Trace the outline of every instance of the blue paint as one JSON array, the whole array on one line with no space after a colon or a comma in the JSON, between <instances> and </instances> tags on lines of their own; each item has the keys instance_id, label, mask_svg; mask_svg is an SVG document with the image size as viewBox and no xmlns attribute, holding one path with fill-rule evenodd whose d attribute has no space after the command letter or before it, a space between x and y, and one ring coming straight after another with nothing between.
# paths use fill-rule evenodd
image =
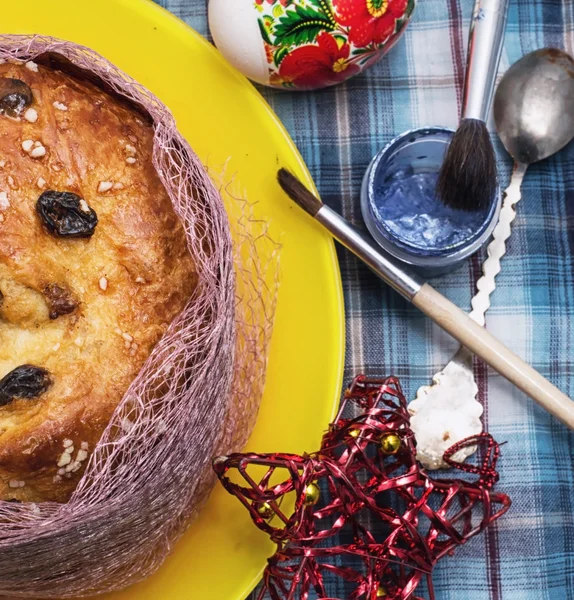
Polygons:
<instances>
[{"instance_id":1,"label":"blue paint","mask_svg":"<svg viewBox=\"0 0 574 600\"><path fill-rule=\"evenodd\" d=\"M361 207L367 227L377 242L388 252L400 260L414 267L428 277L451 271L486 243L497 221L501 200L499 192L485 210L472 212L456 210L445 206L435 195L436 183L445 152L453 132L443 128L426 128L403 134L389 143L373 160L364 178L361 194Z\"/></svg>"},{"instance_id":2,"label":"blue paint","mask_svg":"<svg viewBox=\"0 0 574 600\"><path fill-rule=\"evenodd\" d=\"M432 253L453 249L475 238L482 229L489 210L477 212L459 211L446 206L434 195L438 176L438 170L424 170L416 172L412 165L405 168L399 169L381 181L375 178L372 202L375 214L380 223L398 242L423 252Z\"/></svg>"}]
</instances>

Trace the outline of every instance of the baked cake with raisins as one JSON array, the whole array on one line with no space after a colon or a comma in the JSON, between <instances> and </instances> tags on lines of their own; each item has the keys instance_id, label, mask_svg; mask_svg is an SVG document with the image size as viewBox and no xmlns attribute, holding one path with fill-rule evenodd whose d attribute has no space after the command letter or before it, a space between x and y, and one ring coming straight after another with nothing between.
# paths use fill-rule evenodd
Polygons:
<instances>
[{"instance_id":1,"label":"baked cake with raisins","mask_svg":"<svg viewBox=\"0 0 574 600\"><path fill-rule=\"evenodd\" d=\"M93 450L118 403L171 321L188 302L197 280L183 230L166 191L152 165L153 127L137 110L93 84L50 67L31 62L16 65L8 62L0 65L0 500L66 502L77 484Z\"/></svg>"}]
</instances>

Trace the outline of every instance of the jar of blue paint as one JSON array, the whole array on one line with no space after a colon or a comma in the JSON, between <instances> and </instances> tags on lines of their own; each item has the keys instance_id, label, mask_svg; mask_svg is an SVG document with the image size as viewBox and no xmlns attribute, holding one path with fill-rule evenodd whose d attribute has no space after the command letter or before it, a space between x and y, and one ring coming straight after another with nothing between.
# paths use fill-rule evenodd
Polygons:
<instances>
[{"instance_id":1,"label":"jar of blue paint","mask_svg":"<svg viewBox=\"0 0 574 600\"><path fill-rule=\"evenodd\" d=\"M437 127L420 129L404 133L393 140L375 156L364 176L361 193L361 207L364 219L372 237L391 255L412 267L425 277L437 276L454 270L487 242L497 222L501 204L501 194L499 189L484 210L470 212L453 209L442 204L435 194L436 183L445 152L454 133L451 129Z\"/></svg>"}]
</instances>

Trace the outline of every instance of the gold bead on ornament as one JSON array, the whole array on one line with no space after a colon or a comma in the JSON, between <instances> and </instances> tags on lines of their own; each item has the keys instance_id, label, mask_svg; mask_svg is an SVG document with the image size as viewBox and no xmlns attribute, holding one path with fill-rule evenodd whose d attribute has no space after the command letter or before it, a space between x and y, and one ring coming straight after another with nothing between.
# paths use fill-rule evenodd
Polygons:
<instances>
[{"instance_id":1,"label":"gold bead on ornament","mask_svg":"<svg viewBox=\"0 0 574 600\"><path fill-rule=\"evenodd\" d=\"M376 597L379 598L383 598L387 597L387 593L386 589L382 586L379 586L377 590Z\"/></svg>"},{"instance_id":2,"label":"gold bead on ornament","mask_svg":"<svg viewBox=\"0 0 574 600\"><path fill-rule=\"evenodd\" d=\"M384 455L392 455L396 454L399 450L401 446L401 438L395 433L387 433L382 436L381 441L381 449Z\"/></svg>"},{"instance_id":3,"label":"gold bead on ornament","mask_svg":"<svg viewBox=\"0 0 574 600\"><path fill-rule=\"evenodd\" d=\"M310 483L305 487L304 492L304 504L307 506L311 506L315 505L319 501L320 495L320 489L316 483Z\"/></svg>"},{"instance_id":4,"label":"gold bead on ornament","mask_svg":"<svg viewBox=\"0 0 574 600\"><path fill-rule=\"evenodd\" d=\"M271 506L267 501L262 503L258 503L255 507L257 512L260 517L266 520L270 519L273 515L273 510Z\"/></svg>"}]
</instances>

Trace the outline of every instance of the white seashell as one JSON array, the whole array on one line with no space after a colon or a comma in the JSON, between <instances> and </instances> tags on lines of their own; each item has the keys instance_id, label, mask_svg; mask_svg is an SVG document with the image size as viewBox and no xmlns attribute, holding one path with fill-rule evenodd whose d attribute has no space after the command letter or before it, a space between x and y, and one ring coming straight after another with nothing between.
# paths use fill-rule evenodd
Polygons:
<instances>
[{"instance_id":1,"label":"white seashell","mask_svg":"<svg viewBox=\"0 0 574 600\"><path fill-rule=\"evenodd\" d=\"M482 429L480 418L483 412L483 407L475 398L478 391L471 369L458 362L451 361L444 369L433 377L434 385L422 387L417 391L417 398L409 404L408 409L411 416L411 426L417 442L417 459L428 469L449 468L443 459L444 453L454 444L470 436L480 433ZM456 462L462 462L475 451L477 447L469 447L461 450L452 457Z\"/></svg>"}]
</instances>

